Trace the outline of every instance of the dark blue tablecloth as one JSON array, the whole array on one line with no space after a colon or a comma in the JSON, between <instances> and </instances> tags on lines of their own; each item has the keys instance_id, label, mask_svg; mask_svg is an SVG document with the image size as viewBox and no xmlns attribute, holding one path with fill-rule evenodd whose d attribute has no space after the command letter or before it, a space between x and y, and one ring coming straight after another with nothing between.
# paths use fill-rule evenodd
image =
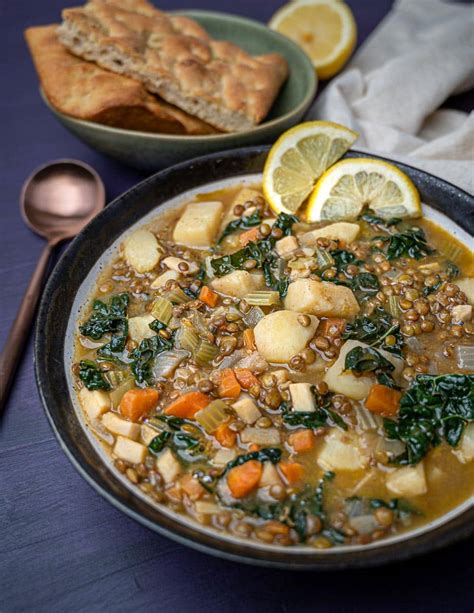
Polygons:
<instances>
[{"instance_id":1,"label":"dark blue tablecloth","mask_svg":"<svg viewBox=\"0 0 474 613\"><path fill-rule=\"evenodd\" d=\"M472 611L474 602L472 542L459 544L444 551L402 564L369 570L321 574L301 574L250 567L223 561L194 551L159 536L130 520L99 497L78 475L63 454L45 419L34 381L30 339L0 431L0 611L156 611L304 611L403 611ZM18 195L24 178L37 166L53 158L74 157L92 164L103 177L110 200L142 178L141 174L105 158L80 143L56 122L39 98L36 76L21 35L26 26L58 22L63 0L0 0L1 123L0 140L0 345L4 340L43 243L22 224L18 209ZM162 0L161 8L206 8L230 11L266 21L280 4L277 0L199 0ZM351 0L362 41L391 7L391 0ZM467 110L474 97L465 95L450 103Z\"/></svg>"}]
</instances>

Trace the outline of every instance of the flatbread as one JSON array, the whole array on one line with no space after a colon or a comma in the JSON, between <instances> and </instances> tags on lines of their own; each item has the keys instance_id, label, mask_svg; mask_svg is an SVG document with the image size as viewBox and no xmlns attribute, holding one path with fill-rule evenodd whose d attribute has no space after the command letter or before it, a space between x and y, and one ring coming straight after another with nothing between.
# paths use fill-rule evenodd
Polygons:
<instances>
[{"instance_id":1,"label":"flatbread","mask_svg":"<svg viewBox=\"0 0 474 613\"><path fill-rule=\"evenodd\" d=\"M255 126L266 117L288 73L287 61L278 53L256 56L252 56L236 45L229 42L212 39L195 21L183 16L163 13L145 0L92 0L82 7L62 10L63 22L58 31L61 42L77 55L117 73L124 74L142 82L149 91L159 94L162 98L221 130L229 132L247 130Z\"/></svg>"},{"instance_id":2,"label":"flatbread","mask_svg":"<svg viewBox=\"0 0 474 613\"><path fill-rule=\"evenodd\" d=\"M52 25L28 28L24 33L44 92L49 101L58 111L76 118L125 129L175 134L202 135L216 133L216 129L197 118L191 116L148 92L142 83L130 78L106 70L91 62L86 61L72 54L59 42L56 32L58 25Z\"/></svg>"}]
</instances>

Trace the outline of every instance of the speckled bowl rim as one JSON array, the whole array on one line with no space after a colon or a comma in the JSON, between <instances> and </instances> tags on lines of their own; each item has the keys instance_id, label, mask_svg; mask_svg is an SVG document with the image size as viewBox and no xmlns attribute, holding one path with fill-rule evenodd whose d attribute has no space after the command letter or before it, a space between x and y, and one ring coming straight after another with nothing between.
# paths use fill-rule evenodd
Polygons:
<instances>
[{"instance_id":1,"label":"speckled bowl rim","mask_svg":"<svg viewBox=\"0 0 474 613\"><path fill-rule=\"evenodd\" d=\"M300 55L302 64L306 64L308 79L311 84L302 101L295 107L286 113L268 121L264 121L253 128L245 131L204 135L174 135L123 129L73 117L56 109L48 99L42 87L39 88L40 94L47 107L55 114L69 122L90 129L123 136L137 137L169 143L181 143L189 141L198 143L221 142L223 149L227 145L226 140L233 140L237 138L262 134L268 129L275 127L289 120L296 115L303 113L308 109L316 94L318 81L315 69L307 53L290 39L260 22L249 18L217 11L212 11L189 9L190 10L170 11L175 14L220 18L224 20L256 27L266 35L282 41Z\"/></svg>"},{"instance_id":2,"label":"speckled bowl rim","mask_svg":"<svg viewBox=\"0 0 474 613\"><path fill-rule=\"evenodd\" d=\"M221 538L217 532L205 533L196 525L183 523L142 501L127 488L119 483L105 463L87 461L79 447L83 443L65 432L60 420L64 407L53 398L58 383L67 386L65 368L57 370L57 360L49 355L58 355L53 344L58 345L61 357L64 352L64 340L58 332L66 328L70 315L59 295L65 289L73 266L78 264L78 250L90 244L91 238L113 218L117 218L121 234L150 211L143 212L131 222L118 219L117 213L121 212L123 217L129 210L130 199L138 200L154 187L183 176L185 171L194 176L204 175L204 180L196 183L204 186L217 180L260 172L268 147L251 147L238 150L207 155L174 166L149 177L117 198L85 228L64 253L51 275L42 297L35 336L35 372L42 403L51 426L63 450L77 470L94 489L113 505L137 521L155 531L201 551L236 561L278 568L330 570L372 566L405 559L440 548L474 533L474 506L469 507L448 521L418 535L407 534L405 539L355 551L335 551L329 556L322 552L298 553L287 547L285 551L252 546L251 541L229 542ZM412 177L424 196L430 189L441 190L444 202L449 200L459 208L450 217L467 232L474 235L474 198L451 184L417 169L393 162ZM79 288L94 262L88 262L75 290ZM347 157L379 157L353 151ZM87 441L86 449L96 461L96 454ZM189 185L178 188L176 195L193 188ZM241 170L233 174L225 171L234 165ZM443 210L443 204L429 202L432 207ZM72 404L68 396L65 408L72 409ZM51 365L56 368L51 375Z\"/></svg>"}]
</instances>

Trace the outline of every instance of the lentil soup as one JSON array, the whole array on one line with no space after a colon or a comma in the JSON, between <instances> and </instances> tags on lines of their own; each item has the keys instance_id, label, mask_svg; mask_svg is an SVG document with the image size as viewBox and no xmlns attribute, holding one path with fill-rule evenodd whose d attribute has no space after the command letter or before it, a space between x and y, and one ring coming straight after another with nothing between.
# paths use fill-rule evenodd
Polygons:
<instances>
[{"instance_id":1,"label":"lentil soup","mask_svg":"<svg viewBox=\"0 0 474 613\"><path fill-rule=\"evenodd\" d=\"M366 211L352 222L306 224L292 215L272 214L258 184L231 187L197 195L176 210L167 210L125 237L116 256L100 274L90 300L81 312L76 335L72 374L84 421L121 474L146 497L217 531L265 544L325 549L347 545L364 545L427 525L469 499L474 491L474 353L472 309L474 298L474 263L471 251L429 219L384 220Z\"/></svg>"}]
</instances>

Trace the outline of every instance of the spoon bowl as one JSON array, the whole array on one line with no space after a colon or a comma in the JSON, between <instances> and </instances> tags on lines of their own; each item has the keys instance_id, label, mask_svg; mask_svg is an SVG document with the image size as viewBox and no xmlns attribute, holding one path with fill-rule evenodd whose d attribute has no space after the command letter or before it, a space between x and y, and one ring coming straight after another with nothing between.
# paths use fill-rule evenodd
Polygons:
<instances>
[{"instance_id":1,"label":"spoon bowl","mask_svg":"<svg viewBox=\"0 0 474 613\"><path fill-rule=\"evenodd\" d=\"M103 208L105 201L105 190L102 182L95 170L86 164L73 160L64 159L52 162L35 170L25 183L23 187L20 199L21 214L26 224L36 233L46 238L49 243L55 244L60 241L74 236Z\"/></svg>"},{"instance_id":2,"label":"spoon bowl","mask_svg":"<svg viewBox=\"0 0 474 613\"><path fill-rule=\"evenodd\" d=\"M88 165L75 160L64 159L54 161L35 170L26 181L21 191L20 208L23 219L30 229L46 239L47 243L39 259L0 357L0 417L3 411L14 374L30 329L52 250L61 241L73 237L80 232L105 205L105 188L98 174Z\"/></svg>"}]
</instances>

